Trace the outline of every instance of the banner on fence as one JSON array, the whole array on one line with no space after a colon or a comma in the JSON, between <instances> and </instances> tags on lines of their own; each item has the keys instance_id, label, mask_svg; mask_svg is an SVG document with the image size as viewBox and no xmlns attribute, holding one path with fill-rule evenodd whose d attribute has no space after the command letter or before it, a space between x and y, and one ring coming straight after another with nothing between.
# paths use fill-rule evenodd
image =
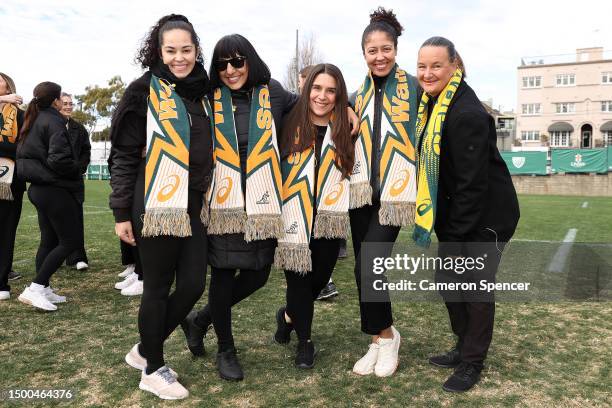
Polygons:
<instances>
[{"instance_id":1,"label":"banner on fence","mask_svg":"<svg viewBox=\"0 0 612 408\"><path fill-rule=\"evenodd\" d=\"M608 170L608 152L603 148L597 149L554 149L551 151L552 173L606 173Z\"/></svg>"},{"instance_id":2,"label":"banner on fence","mask_svg":"<svg viewBox=\"0 0 612 408\"><path fill-rule=\"evenodd\" d=\"M506 163L509 170L512 175L527 174L546 175L547 153L548 152L542 151L510 152L506 151L501 153L502 157Z\"/></svg>"},{"instance_id":3,"label":"banner on fence","mask_svg":"<svg viewBox=\"0 0 612 408\"><path fill-rule=\"evenodd\" d=\"M612 171L612 146L608 146L607 149L608 170L608 171Z\"/></svg>"},{"instance_id":4,"label":"banner on fence","mask_svg":"<svg viewBox=\"0 0 612 408\"><path fill-rule=\"evenodd\" d=\"M104 164L89 164L87 172L87 180L106 180L110 179L110 174L108 169L108 165Z\"/></svg>"}]
</instances>

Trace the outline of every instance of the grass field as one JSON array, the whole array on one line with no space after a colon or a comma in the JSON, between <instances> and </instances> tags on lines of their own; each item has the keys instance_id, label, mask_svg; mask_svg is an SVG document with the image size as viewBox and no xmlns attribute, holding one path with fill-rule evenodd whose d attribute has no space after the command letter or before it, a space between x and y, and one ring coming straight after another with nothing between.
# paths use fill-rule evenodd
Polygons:
<instances>
[{"instance_id":1,"label":"grass field","mask_svg":"<svg viewBox=\"0 0 612 408\"><path fill-rule=\"evenodd\" d=\"M52 285L69 300L54 313L42 313L17 301L16 297L34 275L34 258L39 238L35 211L26 198L18 233L14 268L25 276L14 282L11 301L0 302L0 389L20 388L70 389L76 392L75 400L59 403L67 406L114 406L261 407L301 406L330 407L468 406L473 407L510 406L609 406L612 399L612 304L608 302L498 303L493 343L481 382L468 394L452 395L442 391L441 384L451 372L428 365L427 356L447 349L453 342L445 308L441 303L394 303L395 323L402 335L400 370L392 378L358 377L351 373L352 364L365 352L369 338L360 333L357 296L352 273L353 257L338 262L333 276L341 294L333 301L316 303L313 340L319 349L315 369L301 372L293 367L295 336L286 348L270 341L275 327L274 312L284 300L284 275L275 270L264 288L234 308L234 335L246 377L242 383L228 383L218 378L214 361L216 347L214 333L206 338L207 355L195 360L186 348L180 328L168 339L165 350L167 363L180 374L182 382L190 391L190 398L179 402L164 402L138 389L139 373L123 362L124 354L138 341L137 322L139 299L122 297L113 287L121 270L118 242L113 233L113 218L107 207L108 183L93 181L87 183L85 214L87 248L91 268L85 273L64 267L52 278ZM522 215L516 239L562 241L569 228L578 228L576 240L582 242L612 242L612 198L537 196L521 196ZM27 401L12 406L49 406L57 403ZM402 232L399 240L408 241L409 232Z\"/></svg>"}]
</instances>

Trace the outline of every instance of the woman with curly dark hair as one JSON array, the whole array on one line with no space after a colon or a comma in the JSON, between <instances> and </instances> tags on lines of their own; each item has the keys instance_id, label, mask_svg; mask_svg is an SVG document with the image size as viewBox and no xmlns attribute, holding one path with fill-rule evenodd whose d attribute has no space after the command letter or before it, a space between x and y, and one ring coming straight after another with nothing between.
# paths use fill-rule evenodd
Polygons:
<instances>
[{"instance_id":1,"label":"woman with curly dark hair","mask_svg":"<svg viewBox=\"0 0 612 408\"><path fill-rule=\"evenodd\" d=\"M111 131L112 148L109 163L112 190L109 201L116 221L115 230L121 240L138 248L145 278L138 320L140 340L125 357L127 364L141 371L140 388L165 399L180 399L188 396L188 391L177 381L178 375L165 364L163 346L165 341L192 308L204 291L207 260L206 228L201 218L204 196L209 184L212 165L211 123L207 96L210 81L203 65L198 37L187 17L172 14L161 18L148 34L136 58L147 72L129 85L113 116ZM173 283L176 290L169 294Z\"/></svg>"}]
</instances>

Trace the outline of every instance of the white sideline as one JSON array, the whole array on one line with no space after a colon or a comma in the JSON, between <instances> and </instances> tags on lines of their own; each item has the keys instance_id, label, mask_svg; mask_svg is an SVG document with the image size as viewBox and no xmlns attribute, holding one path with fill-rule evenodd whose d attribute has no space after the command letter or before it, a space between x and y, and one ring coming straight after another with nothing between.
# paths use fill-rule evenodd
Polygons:
<instances>
[{"instance_id":1,"label":"white sideline","mask_svg":"<svg viewBox=\"0 0 612 408\"><path fill-rule=\"evenodd\" d=\"M548 270L550 272L554 272L559 273L563 272L565 266L572 246L575 240L577 232L577 228L571 228L567 232L562 244L558 248L549 265Z\"/></svg>"}]
</instances>

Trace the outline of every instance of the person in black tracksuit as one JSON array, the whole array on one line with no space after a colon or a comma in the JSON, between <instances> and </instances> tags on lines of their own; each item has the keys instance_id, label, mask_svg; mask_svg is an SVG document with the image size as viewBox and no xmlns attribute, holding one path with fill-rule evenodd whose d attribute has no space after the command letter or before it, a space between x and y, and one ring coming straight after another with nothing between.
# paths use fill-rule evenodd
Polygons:
<instances>
[{"instance_id":1,"label":"person in black tracksuit","mask_svg":"<svg viewBox=\"0 0 612 408\"><path fill-rule=\"evenodd\" d=\"M508 170L496 147L497 139L494 122L470 86L463 79L449 104L442 130L440 148L438 194L434 228L439 242L439 254L440 258L455 257L484 257L484 270L458 273L441 270L436 270L436 280L440 282L478 282L483 279L494 282L504 246L511 238L517 225L520 214L516 193ZM443 387L447 391L457 392L469 390L478 380L492 338L495 309L494 294L481 291L442 291L442 295L448 311L452 329L457 338L457 345L445 354L431 357L429 361L436 366L456 368ZM465 67L452 42L442 37L432 37L423 44L419 52L418 69L418 79L425 92L431 97L429 109L433 108L434 101L447 84L458 66L463 71L465 80Z\"/></svg>"},{"instance_id":2,"label":"person in black tracksuit","mask_svg":"<svg viewBox=\"0 0 612 408\"><path fill-rule=\"evenodd\" d=\"M178 384L164 361L164 342L193 307L204 291L208 250L206 228L202 223L200 217L205 192L210 184L212 165L211 123L203 102L209 87L208 74L198 58L201 52L193 26L184 16L170 15L162 18L152 29L139 55L141 66L149 71L128 86L113 116L111 131L112 146L109 161L111 191L110 204L116 222L115 231L123 241L137 247L145 276L138 320L140 343L126 355L126 362L134 368L143 369L140 387L164 398L184 398L189 394L179 383L172 395L163 395ZM188 191L188 211L191 227L191 236L185 237L166 236L142 237L143 215L145 211L144 192L147 116L149 89L152 73L170 83L186 107L190 123ZM181 49L189 50L180 53L174 48L163 48L157 38L161 38L173 45L185 38L190 39ZM190 60L192 65L188 70L184 71ZM169 293L174 282L175 290ZM161 380L168 386L160 385Z\"/></svg>"},{"instance_id":3,"label":"person in black tracksuit","mask_svg":"<svg viewBox=\"0 0 612 408\"><path fill-rule=\"evenodd\" d=\"M348 178L353 167L354 151L348 119L346 115L347 95L343 76L338 68L330 64L319 64L311 68L304 84L305 91L288 117L281 140L281 156L284 160L291 154L304 151L314 144L315 150L313 213L313 225L316 220L317 212L316 204L317 200L316 189L321 159L321 151L330 119L333 113L335 118L331 128L332 138L336 149L337 159L344 177ZM274 338L278 343L285 344L289 342L291 329L295 329L299 341L297 347L295 363L298 368L313 368L315 349L311 337L314 308L314 303L322 289L328 284L334 269L343 238L315 238L311 236L310 243L312 270L304 273L288 270L284 271L287 283L286 298L286 305L279 309L276 316L277 328ZM296 140L297 129L306 129L298 135L305 140ZM316 104L323 104L326 108L319 108ZM303 117L303 112L307 112L308 117Z\"/></svg>"},{"instance_id":4,"label":"person in black tracksuit","mask_svg":"<svg viewBox=\"0 0 612 408\"><path fill-rule=\"evenodd\" d=\"M28 197L37 210L41 236L40 244L36 257L36 276L32 283L20 296L18 300L46 310L58 309L52 302L54 295L49 286L49 280L70 253L78 247L78 216L79 200L82 195L81 169L74 151L75 140L71 139L66 128L66 120L59 112L61 86L50 82L43 82L34 89L34 98L28 107L17 152L17 172L22 179L30 183ZM60 303L66 300L55 297L55 302Z\"/></svg>"},{"instance_id":5,"label":"person in black tracksuit","mask_svg":"<svg viewBox=\"0 0 612 408\"><path fill-rule=\"evenodd\" d=\"M91 146L88 133L84 126L80 123L71 118L73 107L73 103L71 95L66 93L62 93L62 107L60 112L67 120L67 128L72 140L75 140L74 152L78 159L82 174L86 172L90 161L91 151ZM69 255L66 260L66 264L70 266L76 266L81 270L87 268L89 262L85 251L84 232L83 206L84 200L84 183L83 185L83 197L80 198L79 225L79 238L81 242L78 249Z\"/></svg>"},{"instance_id":6,"label":"person in black tracksuit","mask_svg":"<svg viewBox=\"0 0 612 408\"><path fill-rule=\"evenodd\" d=\"M276 244L276 239L257 240L246 243L243 233L233 234L209 235L209 262L211 266L211 280L209 291L208 304L198 312L194 311L188 315L182 326L187 338L188 347L195 356L203 354L203 337L212 322L216 333L218 345L217 365L222 378L230 380L242 380L243 372L237 359L232 332L232 322L231 307L263 287L267 281L273 261ZM224 37L216 44L211 63L211 90L226 84L231 90L234 107L234 118L240 158L242 193L246 194L246 162L248 150L248 135L253 87L264 84L269 86L271 109L277 134L281 131L282 118L285 113L289 112L297 100L297 96L286 91L278 81L271 79L269 70L247 39L237 34ZM237 69L227 62L219 70L215 67L220 60L235 56L233 52L246 57L246 63ZM230 83L226 76L239 74L239 83Z\"/></svg>"},{"instance_id":7,"label":"person in black tracksuit","mask_svg":"<svg viewBox=\"0 0 612 408\"><path fill-rule=\"evenodd\" d=\"M14 174L10 189L14 200L0 200L0 235L0 292L4 292L8 295L10 291L10 286L8 282L12 267L17 226L21 215L23 197L26 187L26 183L19 179L18 175ZM20 96L15 93L13 80L5 74L0 73L0 104L8 103L12 103L17 106L22 100ZM19 140L19 134L14 144L9 142L0 136L0 157L7 158L15 161L16 157L16 151ZM21 109L17 109L17 127L18 131L22 128L24 117L24 113Z\"/></svg>"}]
</instances>

